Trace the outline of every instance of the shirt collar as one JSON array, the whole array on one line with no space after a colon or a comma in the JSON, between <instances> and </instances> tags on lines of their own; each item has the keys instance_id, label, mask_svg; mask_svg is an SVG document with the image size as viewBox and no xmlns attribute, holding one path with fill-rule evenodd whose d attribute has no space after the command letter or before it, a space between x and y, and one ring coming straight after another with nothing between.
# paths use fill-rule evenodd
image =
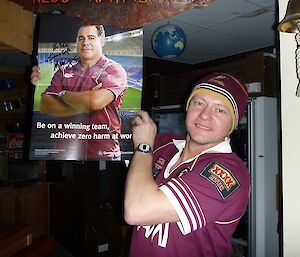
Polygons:
<instances>
[{"instance_id":1,"label":"shirt collar","mask_svg":"<svg viewBox=\"0 0 300 257\"><path fill-rule=\"evenodd\" d=\"M215 146L208 149L183 162L183 163L187 163L192 161L199 157L199 156L204 154L207 153L230 153L232 152L230 144L230 140L227 136L223 141ZM178 151L172 158L168 164L164 172L164 178L168 178L169 176L175 169L171 170L171 167L173 167L179 158L186 144L186 140L181 140L173 139L174 144L178 150Z\"/></svg>"},{"instance_id":2,"label":"shirt collar","mask_svg":"<svg viewBox=\"0 0 300 257\"><path fill-rule=\"evenodd\" d=\"M90 67L90 68L99 66L100 65L104 65L107 61L108 59L103 53L101 57L97 62L97 63ZM79 60L75 67L77 67L75 68L82 70L80 69L81 65L81 61Z\"/></svg>"},{"instance_id":3,"label":"shirt collar","mask_svg":"<svg viewBox=\"0 0 300 257\"><path fill-rule=\"evenodd\" d=\"M227 137L222 142L200 153L199 155L201 155L205 153L232 153L232 149L230 145L230 139L231 138ZM183 150L186 144L186 140L181 140L173 139L173 142L176 147L179 150L180 154Z\"/></svg>"}]
</instances>

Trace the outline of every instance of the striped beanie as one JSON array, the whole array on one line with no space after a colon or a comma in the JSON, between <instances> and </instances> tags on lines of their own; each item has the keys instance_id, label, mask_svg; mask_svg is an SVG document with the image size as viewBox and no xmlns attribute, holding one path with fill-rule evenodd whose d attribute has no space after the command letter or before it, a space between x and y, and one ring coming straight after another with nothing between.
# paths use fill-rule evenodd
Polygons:
<instances>
[{"instance_id":1,"label":"striped beanie","mask_svg":"<svg viewBox=\"0 0 300 257\"><path fill-rule=\"evenodd\" d=\"M216 72L205 76L198 81L196 85L193 89L187 101L186 108L187 110L191 99L193 96L199 93L205 93L216 96L222 99L225 103L228 108L229 108L233 123L230 134L238 124L244 114L245 109L247 104L248 94L246 85L235 77L229 74L225 73Z\"/></svg>"}]
</instances>

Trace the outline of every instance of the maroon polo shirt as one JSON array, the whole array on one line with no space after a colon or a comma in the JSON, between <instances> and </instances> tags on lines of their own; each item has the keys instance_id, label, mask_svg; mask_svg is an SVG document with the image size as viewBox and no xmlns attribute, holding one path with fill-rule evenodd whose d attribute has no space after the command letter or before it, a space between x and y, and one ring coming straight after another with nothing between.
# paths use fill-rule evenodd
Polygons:
<instances>
[{"instance_id":1,"label":"maroon polo shirt","mask_svg":"<svg viewBox=\"0 0 300 257\"><path fill-rule=\"evenodd\" d=\"M241 159L235 153L221 152L210 152L200 155L195 158L180 165L172 171L166 171L166 167L172 158L178 151L171 137L158 135L156 142L160 144L155 146L153 165L153 173L157 174L156 179L156 183L160 185L160 189L164 192L172 204L180 219L178 223L167 223L148 226L137 226L134 228L131 245L130 257L181 257L185 256L192 257L227 257L231 256L232 249L231 242L231 237L237 226L240 218L245 212L248 202L250 179L248 171Z\"/></svg>"}]
</instances>

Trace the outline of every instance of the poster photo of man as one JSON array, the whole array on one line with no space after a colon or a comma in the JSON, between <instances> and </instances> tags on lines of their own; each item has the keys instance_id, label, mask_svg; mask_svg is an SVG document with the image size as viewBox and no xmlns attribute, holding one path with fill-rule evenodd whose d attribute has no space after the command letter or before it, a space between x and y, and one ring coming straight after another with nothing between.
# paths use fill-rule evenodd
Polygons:
<instances>
[{"instance_id":1,"label":"poster photo of man","mask_svg":"<svg viewBox=\"0 0 300 257\"><path fill-rule=\"evenodd\" d=\"M106 27L101 24L84 23L77 19L71 22L72 29L66 29L71 20L62 15L56 15L55 19L41 19L39 31L43 31L39 38L37 58L37 68L40 73L40 78L37 82L35 87L31 135L30 154L30 159L61 160L115 160L128 159L133 154L131 135L131 121L140 109L142 88L142 38L143 32L140 28L129 30ZM61 27L53 32L61 29L62 33L54 33L53 39L49 33L44 34L52 20L52 29L57 27L57 21ZM73 39L67 38L62 29L73 33Z\"/></svg>"}]
</instances>

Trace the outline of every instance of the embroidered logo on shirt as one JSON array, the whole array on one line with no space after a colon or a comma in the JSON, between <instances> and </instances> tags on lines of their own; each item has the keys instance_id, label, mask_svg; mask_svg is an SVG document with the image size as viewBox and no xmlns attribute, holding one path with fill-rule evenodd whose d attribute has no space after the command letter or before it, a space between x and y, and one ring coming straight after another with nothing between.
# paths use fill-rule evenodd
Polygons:
<instances>
[{"instance_id":1,"label":"embroidered logo on shirt","mask_svg":"<svg viewBox=\"0 0 300 257\"><path fill-rule=\"evenodd\" d=\"M152 170L152 174L155 179L156 177L159 173L161 170L160 168L156 167L155 166Z\"/></svg>"},{"instance_id":2,"label":"embroidered logo on shirt","mask_svg":"<svg viewBox=\"0 0 300 257\"><path fill-rule=\"evenodd\" d=\"M222 197L224 199L225 199L238 189L240 187L240 183L239 182L231 171L220 164L215 162L213 162L206 166L205 168L200 174L200 176L204 177L206 179L214 185Z\"/></svg>"},{"instance_id":3,"label":"embroidered logo on shirt","mask_svg":"<svg viewBox=\"0 0 300 257\"><path fill-rule=\"evenodd\" d=\"M66 78L73 78L74 76L74 74L72 73L64 73L63 77L64 76Z\"/></svg>"},{"instance_id":4,"label":"embroidered logo on shirt","mask_svg":"<svg viewBox=\"0 0 300 257\"><path fill-rule=\"evenodd\" d=\"M162 166L165 164L165 159L164 159L161 157L159 157L157 161L158 164Z\"/></svg>"},{"instance_id":5,"label":"embroidered logo on shirt","mask_svg":"<svg viewBox=\"0 0 300 257\"><path fill-rule=\"evenodd\" d=\"M189 168L185 168L181 171L180 172L178 176L179 177L180 177L187 172L190 172L190 169Z\"/></svg>"},{"instance_id":6,"label":"embroidered logo on shirt","mask_svg":"<svg viewBox=\"0 0 300 257\"><path fill-rule=\"evenodd\" d=\"M163 158L159 157L157 161L156 161L152 170L153 177L155 178L162 169L164 164L165 164L165 160Z\"/></svg>"}]
</instances>

